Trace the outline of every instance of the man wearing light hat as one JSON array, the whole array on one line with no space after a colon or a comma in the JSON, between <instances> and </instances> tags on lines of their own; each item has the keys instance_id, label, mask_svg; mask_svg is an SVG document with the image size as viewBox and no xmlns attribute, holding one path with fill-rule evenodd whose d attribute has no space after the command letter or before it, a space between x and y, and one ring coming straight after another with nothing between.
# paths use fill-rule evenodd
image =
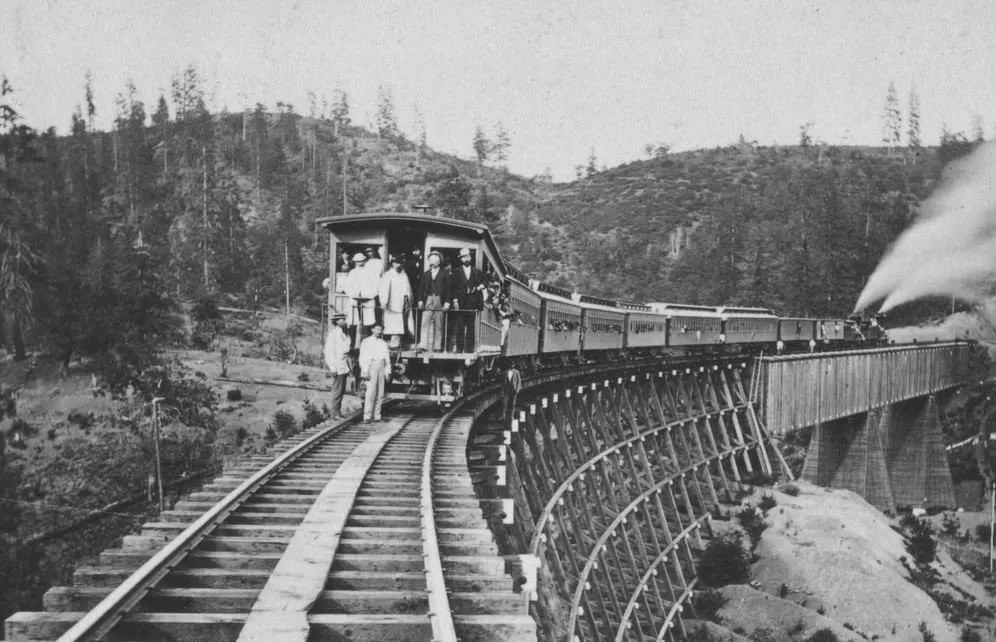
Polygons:
<instances>
[{"instance_id":1,"label":"man wearing light hat","mask_svg":"<svg viewBox=\"0 0 996 642\"><path fill-rule=\"evenodd\" d=\"M342 419L342 402L345 389L345 382L350 369L347 359L350 343L349 339L345 333L343 327L345 323L345 314L335 312L331 315L330 320L332 326L326 339L323 353L325 362L332 375L332 400L331 405L332 419Z\"/></svg>"},{"instance_id":2,"label":"man wearing light hat","mask_svg":"<svg viewBox=\"0 0 996 642\"><path fill-rule=\"evenodd\" d=\"M367 268L366 264L367 258L361 251L353 255L354 268L349 274L343 287L344 291L353 301L351 312L348 320L350 326L358 326L365 329L361 336L369 335L369 329L376 322L374 298L378 293L380 275Z\"/></svg>"},{"instance_id":3,"label":"man wearing light hat","mask_svg":"<svg viewBox=\"0 0 996 642\"><path fill-rule=\"evenodd\" d=\"M449 300L450 294L450 274L441 266L442 258L439 252L431 251L427 257L428 267L423 274L418 289L417 300L419 309L423 310L421 320L421 330L419 340L419 350L441 351L443 346L443 331L444 325L443 310L448 310L450 306Z\"/></svg>"},{"instance_id":4,"label":"man wearing light hat","mask_svg":"<svg viewBox=\"0 0 996 642\"><path fill-rule=\"evenodd\" d=\"M476 348L475 338L476 312L483 308L483 293L486 289L486 280L483 272L472 264L472 254L470 248L464 248L459 251L460 265L452 273L452 289L453 329L451 342L455 352L473 352Z\"/></svg>"}]
</instances>

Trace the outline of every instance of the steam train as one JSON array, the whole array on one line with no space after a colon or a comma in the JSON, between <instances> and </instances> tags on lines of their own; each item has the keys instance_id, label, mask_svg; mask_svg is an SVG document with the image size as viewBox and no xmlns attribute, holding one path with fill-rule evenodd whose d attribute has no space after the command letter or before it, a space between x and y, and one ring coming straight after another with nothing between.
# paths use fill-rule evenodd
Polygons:
<instances>
[{"instance_id":1,"label":"steam train","mask_svg":"<svg viewBox=\"0 0 996 642\"><path fill-rule=\"evenodd\" d=\"M425 257L437 252L445 265L458 265L456 258L462 248L470 249L472 265L483 273L486 283L483 310L418 310L414 294L405 313L405 337L392 352L392 376L387 389L387 397L431 400L449 404L512 366L526 374L575 364L653 357L670 358L693 354L757 354L821 349L879 340L882 334L874 323L838 318L780 317L767 308L689 305L670 303L628 303L576 293L528 277L504 262L486 225L420 214L374 212L348 216L323 218L315 222L330 234L330 276L327 283L330 310L345 314L357 347L362 332L361 307L367 303L348 289L349 256L372 249L383 258L398 257L414 292L418 289ZM418 344L425 314L435 313L442 326L442 345ZM471 330L467 341L455 342L451 338L457 328Z\"/></svg>"}]
</instances>

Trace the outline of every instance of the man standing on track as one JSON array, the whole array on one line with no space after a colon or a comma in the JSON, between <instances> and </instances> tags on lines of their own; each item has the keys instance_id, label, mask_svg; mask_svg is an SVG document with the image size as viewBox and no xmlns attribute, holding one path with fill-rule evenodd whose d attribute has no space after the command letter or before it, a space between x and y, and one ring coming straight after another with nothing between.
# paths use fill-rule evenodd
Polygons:
<instances>
[{"instance_id":1,"label":"man standing on track","mask_svg":"<svg viewBox=\"0 0 996 642\"><path fill-rule=\"evenodd\" d=\"M331 405L332 419L339 419L343 417L342 410L342 402L345 390L345 384L349 369L347 358L350 342L344 331L345 315L341 313L333 313L330 319L332 326L327 336L324 351L324 359L332 374L332 401Z\"/></svg>"},{"instance_id":2,"label":"man standing on track","mask_svg":"<svg viewBox=\"0 0 996 642\"><path fill-rule=\"evenodd\" d=\"M360 345L359 356L359 364L362 378L366 383L365 399L363 408L364 422L380 421L386 381L390 378L390 353L387 343L381 338L383 327L376 323L371 329L371 335L364 339Z\"/></svg>"}]
</instances>

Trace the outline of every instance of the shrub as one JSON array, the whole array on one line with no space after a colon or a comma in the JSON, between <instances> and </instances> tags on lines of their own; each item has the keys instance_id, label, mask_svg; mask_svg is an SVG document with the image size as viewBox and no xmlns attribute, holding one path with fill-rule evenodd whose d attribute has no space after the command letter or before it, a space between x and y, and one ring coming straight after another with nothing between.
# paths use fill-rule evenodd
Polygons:
<instances>
[{"instance_id":1,"label":"shrub","mask_svg":"<svg viewBox=\"0 0 996 642\"><path fill-rule=\"evenodd\" d=\"M823 628L813 633L805 642L839 642L839 639L832 629L828 628Z\"/></svg>"},{"instance_id":2,"label":"shrub","mask_svg":"<svg viewBox=\"0 0 996 642\"><path fill-rule=\"evenodd\" d=\"M907 545L907 549L917 564L922 565L930 563L935 559L937 543L933 537L932 530L928 522L921 520L917 520L916 524L912 529L911 539Z\"/></svg>"},{"instance_id":3,"label":"shrub","mask_svg":"<svg viewBox=\"0 0 996 642\"><path fill-rule=\"evenodd\" d=\"M743 547L742 537L737 533L729 533L710 541L703 552L697 568L699 578L706 587L720 587L728 584L743 583L749 578L749 559L747 551Z\"/></svg>"},{"instance_id":4,"label":"shrub","mask_svg":"<svg viewBox=\"0 0 996 642\"><path fill-rule=\"evenodd\" d=\"M712 589L708 589L697 594L694 598L693 606L698 617L718 623L718 611L727 603L727 599L718 590Z\"/></svg>"},{"instance_id":5,"label":"shrub","mask_svg":"<svg viewBox=\"0 0 996 642\"><path fill-rule=\"evenodd\" d=\"M777 505L777 502L773 495L769 493L765 493L758 502L758 506L762 511L766 512L773 508Z\"/></svg>"},{"instance_id":6,"label":"shrub","mask_svg":"<svg viewBox=\"0 0 996 642\"><path fill-rule=\"evenodd\" d=\"M306 372L300 372L297 378L299 382L306 382L310 381L310 377L308 373Z\"/></svg>"},{"instance_id":7,"label":"shrub","mask_svg":"<svg viewBox=\"0 0 996 642\"><path fill-rule=\"evenodd\" d=\"M280 410L275 413L273 425L274 430L279 439L284 439L295 434L299 431L297 421L291 412Z\"/></svg>"},{"instance_id":8,"label":"shrub","mask_svg":"<svg viewBox=\"0 0 996 642\"><path fill-rule=\"evenodd\" d=\"M320 424L327 420L329 415L325 414L312 404L309 400L304 400L303 407L305 415L302 425L302 428L306 430L312 427Z\"/></svg>"},{"instance_id":9,"label":"shrub","mask_svg":"<svg viewBox=\"0 0 996 642\"><path fill-rule=\"evenodd\" d=\"M751 549L755 548L759 542L762 534L768 527L763 518L753 507L746 507L737 514L737 518L741 525L747 533L751 541Z\"/></svg>"},{"instance_id":10,"label":"shrub","mask_svg":"<svg viewBox=\"0 0 996 642\"><path fill-rule=\"evenodd\" d=\"M784 485L781 490L785 494L794 497L799 496L800 492L800 488L795 483L789 483Z\"/></svg>"},{"instance_id":11,"label":"shrub","mask_svg":"<svg viewBox=\"0 0 996 642\"><path fill-rule=\"evenodd\" d=\"M241 390L237 388L227 390L226 395L227 400L230 402L242 401L243 397Z\"/></svg>"},{"instance_id":12,"label":"shrub","mask_svg":"<svg viewBox=\"0 0 996 642\"><path fill-rule=\"evenodd\" d=\"M906 513L900 520L900 526L904 529L909 531L913 529L919 521L919 519L911 513Z\"/></svg>"},{"instance_id":13,"label":"shrub","mask_svg":"<svg viewBox=\"0 0 996 642\"><path fill-rule=\"evenodd\" d=\"M942 533L947 536L952 537L956 536L958 534L960 527L960 521L954 513L950 512L945 512L942 519Z\"/></svg>"},{"instance_id":14,"label":"shrub","mask_svg":"<svg viewBox=\"0 0 996 642\"><path fill-rule=\"evenodd\" d=\"M986 543L990 542L990 535L991 537L990 528L991 528L989 524L978 524L975 529L975 534L976 538L979 542Z\"/></svg>"},{"instance_id":15,"label":"shrub","mask_svg":"<svg viewBox=\"0 0 996 642\"><path fill-rule=\"evenodd\" d=\"M976 630L967 626L962 629L960 637L960 642L981 642L982 638L980 633Z\"/></svg>"},{"instance_id":16,"label":"shrub","mask_svg":"<svg viewBox=\"0 0 996 642\"><path fill-rule=\"evenodd\" d=\"M786 583L782 583L779 588L779 597L783 599L786 598L789 592L789 589Z\"/></svg>"},{"instance_id":17,"label":"shrub","mask_svg":"<svg viewBox=\"0 0 996 642\"><path fill-rule=\"evenodd\" d=\"M89 429L94 424L95 420L94 414L90 412L84 413L77 410L72 410L66 419L72 424L77 425L80 429L85 430Z\"/></svg>"},{"instance_id":18,"label":"shrub","mask_svg":"<svg viewBox=\"0 0 996 642\"><path fill-rule=\"evenodd\" d=\"M921 621L919 626L919 630L921 634L923 642L935 642L936 638L934 634L930 631L925 622Z\"/></svg>"}]
</instances>

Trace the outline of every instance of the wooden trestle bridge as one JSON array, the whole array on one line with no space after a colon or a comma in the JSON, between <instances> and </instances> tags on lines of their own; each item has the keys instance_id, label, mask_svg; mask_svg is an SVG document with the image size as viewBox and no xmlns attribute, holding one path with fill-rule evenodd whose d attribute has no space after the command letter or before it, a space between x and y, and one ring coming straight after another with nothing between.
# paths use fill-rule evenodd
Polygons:
<instances>
[{"instance_id":1,"label":"wooden trestle bridge","mask_svg":"<svg viewBox=\"0 0 996 642\"><path fill-rule=\"evenodd\" d=\"M315 428L280 446L276 452L233 469L100 556L100 564L76 568L73 586L54 588L45 595L45 611L17 613L5 622L7 640L441 640L681 640L694 606L697 556L711 536L710 517L744 482L785 470L769 437L795 427L818 426L805 474L820 483L852 487L875 500L886 495L894 507L921 493L944 493L934 442L939 438L934 395L964 383L971 346L963 343L904 346L871 351L821 353L751 360L731 357L593 366L526 379L514 408L503 413L501 392L488 389L459 403L441 419L420 405L395 405L389 421L373 429L357 426L357 417Z\"/></svg>"}]
</instances>

